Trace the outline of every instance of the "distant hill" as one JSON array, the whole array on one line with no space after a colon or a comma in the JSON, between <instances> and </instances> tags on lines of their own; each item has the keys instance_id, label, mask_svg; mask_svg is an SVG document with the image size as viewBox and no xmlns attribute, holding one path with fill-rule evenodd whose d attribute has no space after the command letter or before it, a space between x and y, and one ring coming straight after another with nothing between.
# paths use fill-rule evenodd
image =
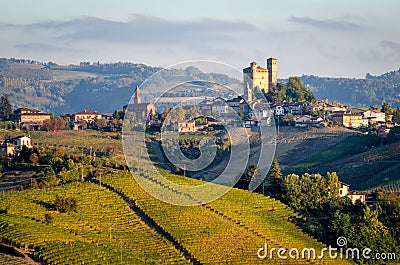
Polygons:
<instances>
[{"instance_id":1,"label":"distant hill","mask_svg":"<svg viewBox=\"0 0 400 265\"><path fill-rule=\"evenodd\" d=\"M0 63L0 90L2 95L7 95L15 107L31 107L52 112L56 114L79 111L83 109L89 109L106 113L110 113L117 109L121 109L123 105L127 104L136 86L161 69L157 67L153 67L142 64L124 62L105 64L84 62L77 65L60 66L54 63L39 63L34 61L22 59L9 59L1 58ZM194 67L188 67L184 69L174 69L165 71L150 83L146 83L146 91L142 91L142 99L148 102L161 94L160 88L172 76L180 75L183 79L206 80L222 84L238 86L240 81L219 73L204 73ZM206 88L198 89L198 83L196 89L188 96L206 96L209 92ZM177 97L182 96L177 93L169 95Z\"/></svg>"},{"instance_id":2,"label":"distant hill","mask_svg":"<svg viewBox=\"0 0 400 265\"><path fill-rule=\"evenodd\" d=\"M10 59L0 58L0 89L1 95L8 95L15 107L33 107L46 111L50 111L56 114L79 111L83 109L89 109L109 113L120 108L128 102L136 86L161 69L143 64L124 62L106 64L83 62L78 65L63 66L52 62L44 63L23 59ZM371 105L381 105L384 100L394 106L400 106L400 69L378 76L367 74L365 79L337 78L310 76L305 75L301 77L305 86L312 91L317 98L327 98L331 101L338 101L356 107L367 107ZM174 79L178 82L182 80L205 80L237 88L242 88L241 80L234 79L225 75L216 73L204 73L194 67L188 67L184 69L170 69L155 77L152 82L146 84L147 91L142 91L142 98L146 101L153 100L161 94L160 88L169 80ZM168 97L195 96L215 96L211 89L204 88L211 85L198 82L193 82L184 93L177 91L169 93ZM203 88L199 88L201 84Z\"/></svg>"},{"instance_id":3,"label":"distant hill","mask_svg":"<svg viewBox=\"0 0 400 265\"><path fill-rule=\"evenodd\" d=\"M343 78L336 78L311 76L305 75L301 77L305 85L319 98L327 98L331 101L337 101L356 107L368 107L372 105L380 105L384 102L387 102L396 107L400 107L400 68L398 70L386 73L379 76L375 76L367 74L365 79Z\"/></svg>"}]
</instances>

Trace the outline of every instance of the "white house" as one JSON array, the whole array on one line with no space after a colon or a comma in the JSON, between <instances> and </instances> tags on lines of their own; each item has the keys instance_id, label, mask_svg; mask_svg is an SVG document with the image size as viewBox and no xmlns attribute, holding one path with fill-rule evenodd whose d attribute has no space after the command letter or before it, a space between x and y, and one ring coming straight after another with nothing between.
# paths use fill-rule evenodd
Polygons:
<instances>
[{"instance_id":1,"label":"white house","mask_svg":"<svg viewBox=\"0 0 400 265\"><path fill-rule=\"evenodd\" d=\"M286 113L285 112L283 105L277 105L273 107L274 114L277 116L282 116Z\"/></svg>"},{"instance_id":2,"label":"white house","mask_svg":"<svg viewBox=\"0 0 400 265\"><path fill-rule=\"evenodd\" d=\"M385 122L386 115L385 113L378 110L368 110L363 113L363 117L370 120L370 123Z\"/></svg>"},{"instance_id":3,"label":"white house","mask_svg":"<svg viewBox=\"0 0 400 265\"><path fill-rule=\"evenodd\" d=\"M16 145L16 148L20 149L21 148L24 146L29 147L27 148L32 148L32 144L31 139L29 136L18 136L20 137L15 137L11 139L10 138L10 142Z\"/></svg>"}]
</instances>

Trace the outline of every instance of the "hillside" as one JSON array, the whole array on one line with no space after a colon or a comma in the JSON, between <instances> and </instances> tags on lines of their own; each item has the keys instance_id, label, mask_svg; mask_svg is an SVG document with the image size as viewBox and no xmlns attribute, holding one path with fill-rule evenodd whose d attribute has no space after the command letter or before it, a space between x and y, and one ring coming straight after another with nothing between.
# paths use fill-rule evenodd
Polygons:
<instances>
[{"instance_id":1,"label":"hillside","mask_svg":"<svg viewBox=\"0 0 400 265\"><path fill-rule=\"evenodd\" d=\"M102 177L103 188L90 183L76 183L49 189L45 192L38 190L23 191L2 195L0 202L0 235L5 241L17 246L28 249L32 256L49 264L101 264L120 263L121 257L124 264L216 264L220 263L241 264L273 263L278 260L260 260L257 256L257 250L266 243L275 247L313 247L320 250L324 245L315 241L300 230L291 220L298 218L296 214L280 202L251 192L234 189L223 197L209 204L189 207L171 205L155 199L142 190L130 175L121 172L106 175ZM54 210L52 205L57 195L72 197L78 200L77 212L63 213ZM279 260L279 264L323 264L318 260ZM187 185L199 185L190 179L170 175L168 179ZM346 261L339 261L335 264L351 264ZM173 192L166 188L165 192Z\"/></svg>"},{"instance_id":2,"label":"hillside","mask_svg":"<svg viewBox=\"0 0 400 265\"><path fill-rule=\"evenodd\" d=\"M141 84L145 80L162 68L149 66L143 64L124 62L104 64L83 62L78 65L61 66L54 63L39 63L34 61L21 59L2 59L0 61L0 91L9 97L14 105L38 108L46 111L50 111L56 114L79 111L83 109L91 109L108 113L120 108L129 101L136 86ZM331 101L338 101L356 107L368 107L372 105L380 105L385 101L396 107L400 105L400 91L399 85L400 69L377 76L367 74L365 79L320 77L309 75L305 75L301 77L305 86L311 90L317 98L327 98ZM159 88L172 78L179 82L179 76L183 80L188 77L193 80L206 80L237 88L241 87L241 81L219 73L204 73L192 66L185 69L174 69L166 71L154 78L152 83L146 84L146 89L142 93L143 100L152 101L161 94ZM211 85L197 82L187 86L191 92L185 91L185 96L214 96L208 88ZM177 91L167 96L178 97L183 96ZM207 87L199 90L199 85Z\"/></svg>"},{"instance_id":3,"label":"hillside","mask_svg":"<svg viewBox=\"0 0 400 265\"><path fill-rule=\"evenodd\" d=\"M289 174L293 172L297 174L301 174L306 172L311 173L337 172L340 180L351 185L351 189L362 190L367 190L400 181L400 169L399 165L400 159L400 143L394 143L386 145L381 145L375 146L368 135L353 135L332 146L285 169L285 173Z\"/></svg>"},{"instance_id":4,"label":"hillside","mask_svg":"<svg viewBox=\"0 0 400 265\"><path fill-rule=\"evenodd\" d=\"M317 98L327 98L331 101L337 101L356 107L368 107L372 105L381 105L383 101L389 103L393 106L400 107L400 68L398 70L386 73L379 76L374 76L367 74L365 79L321 77L310 75L305 75L301 77L305 85L314 93Z\"/></svg>"},{"instance_id":5,"label":"hillside","mask_svg":"<svg viewBox=\"0 0 400 265\"><path fill-rule=\"evenodd\" d=\"M96 110L105 113L111 113L117 109L121 109L123 105L127 104L134 91L135 87L162 68L148 66L143 64L129 63L113 63L109 64L89 63L82 63L78 65L61 66L54 63L40 63L28 60L8 59L2 58L0 62L0 89L1 93L8 96L15 107L23 106L36 108L52 112L56 114L80 111L84 109ZM173 69L166 71L161 75L156 76L151 83L146 83L146 88L142 93L143 101L152 101L161 94L160 88L172 78L181 77L182 81L186 79L197 80L201 79L226 85L232 85L237 87L240 82L225 75L216 73L203 73L195 67L188 67L184 69ZM189 92L185 96L203 96L212 95L207 88L211 85L202 83L203 87L199 89L198 84L188 84ZM168 96L172 97L182 96L178 91Z\"/></svg>"}]
</instances>

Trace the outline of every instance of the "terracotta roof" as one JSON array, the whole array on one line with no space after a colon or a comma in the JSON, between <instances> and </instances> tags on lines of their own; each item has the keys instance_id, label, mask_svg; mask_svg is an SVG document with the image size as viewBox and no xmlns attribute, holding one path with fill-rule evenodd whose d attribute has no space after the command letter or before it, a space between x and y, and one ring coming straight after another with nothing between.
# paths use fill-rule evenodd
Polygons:
<instances>
[{"instance_id":1,"label":"terracotta roof","mask_svg":"<svg viewBox=\"0 0 400 265\"><path fill-rule=\"evenodd\" d=\"M81 114L96 115L101 115L100 113L93 111L88 110L84 110L84 111L76 113L74 114L77 115Z\"/></svg>"}]
</instances>

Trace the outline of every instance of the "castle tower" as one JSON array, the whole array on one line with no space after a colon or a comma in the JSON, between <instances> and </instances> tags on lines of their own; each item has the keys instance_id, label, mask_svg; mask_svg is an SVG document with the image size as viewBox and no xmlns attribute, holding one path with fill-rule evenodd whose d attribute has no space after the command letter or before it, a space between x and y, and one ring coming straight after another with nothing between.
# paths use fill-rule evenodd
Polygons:
<instances>
[{"instance_id":1,"label":"castle tower","mask_svg":"<svg viewBox=\"0 0 400 265\"><path fill-rule=\"evenodd\" d=\"M269 72L269 84L272 85L276 85L277 83L277 59L272 57L267 59L267 68Z\"/></svg>"},{"instance_id":2,"label":"castle tower","mask_svg":"<svg viewBox=\"0 0 400 265\"><path fill-rule=\"evenodd\" d=\"M141 104L141 100L140 91L138 86L136 86L134 97L134 99L133 103L136 104Z\"/></svg>"},{"instance_id":3,"label":"castle tower","mask_svg":"<svg viewBox=\"0 0 400 265\"><path fill-rule=\"evenodd\" d=\"M244 92L244 96L246 101L252 101L253 99L253 94L254 88L258 87L262 92L263 90L266 94L267 93L269 88L269 78L268 69L258 66L256 62L251 62L249 67L243 69Z\"/></svg>"}]
</instances>

